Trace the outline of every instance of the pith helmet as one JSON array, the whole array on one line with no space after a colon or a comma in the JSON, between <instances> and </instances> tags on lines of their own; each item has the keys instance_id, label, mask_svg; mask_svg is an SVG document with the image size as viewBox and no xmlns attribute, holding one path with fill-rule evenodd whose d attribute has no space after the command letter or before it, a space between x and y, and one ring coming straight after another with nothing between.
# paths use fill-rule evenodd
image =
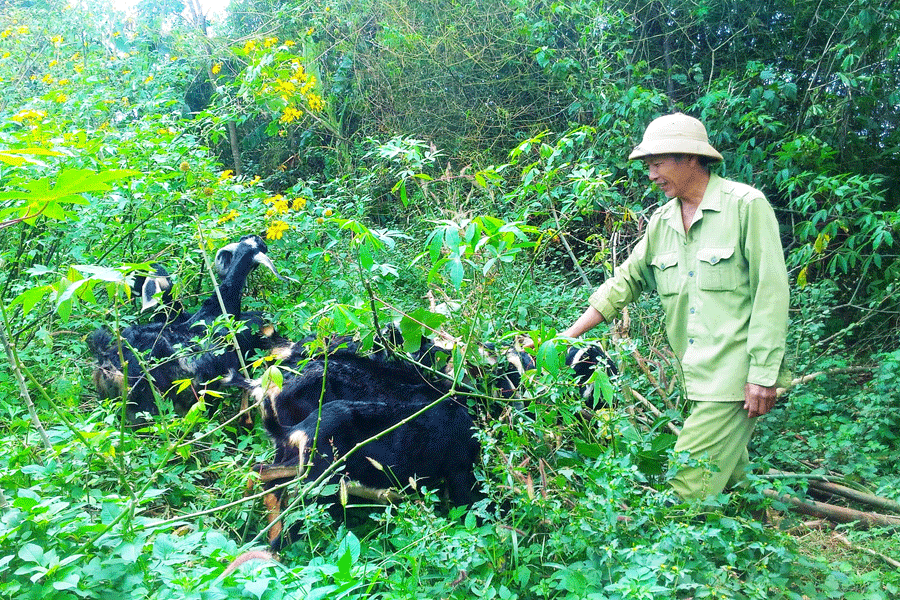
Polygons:
<instances>
[{"instance_id":1,"label":"pith helmet","mask_svg":"<svg viewBox=\"0 0 900 600\"><path fill-rule=\"evenodd\" d=\"M629 154L629 159L636 159L651 155L668 154L686 154L706 156L716 161L724 160L722 155L710 144L706 129L700 121L682 113L675 113L654 119L646 128L642 142Z\"/></svg>"}]
</instances>

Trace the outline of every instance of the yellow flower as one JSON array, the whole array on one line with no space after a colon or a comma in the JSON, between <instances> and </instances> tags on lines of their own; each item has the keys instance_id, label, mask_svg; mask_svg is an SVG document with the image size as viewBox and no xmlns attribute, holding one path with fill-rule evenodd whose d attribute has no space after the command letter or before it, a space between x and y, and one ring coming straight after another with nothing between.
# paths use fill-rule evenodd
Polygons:
<instances>
[{"instance_id":1,"label":"yellow flower","mask_svg":"<svg viewBox=\"0 0 900 600\"><path fill-rule=\"evenodd\" d=\"M18 123L22 123L25 121L36 121L45 117L46 117L46 112L32 109L22 109L17 114L12 116L12 120Z\"/></svg>"},{"instance_id":2,"label":"yellow flower","mask_svg":"<svg viewBox=\"0 0 900 600\"><path fill-rule=\"evenodd\" d=\"M295 71L291 79L302 83L308 81L309 75L305 71L303 65L296 61L291 64Z\"/></svg>"},{"instance_id":3,"label":"yellow flower","mask_svg":"<svg viewBox=\"0 0 900 600\"><path fill-rule=\"evenodd\" d=\"M321 112L324 108L324 103L320 96L313 93L307 94L307 102L311 111L315 112Z\"/></svg>"},{"instance_id":4,"label":"yellow flower","mask_svg":"<svg viewBox=\"0 0 900 600\"><path fill-rule=\"evenodd\" d=\"M54 46L58 47L62 43L63 39L61 35L56 35L52 37L51 38L51 42Z\"/></svg>"},{"instance_id":5,"label":"yellow flower","mask_svg":"<svg viewBox=\"0 0 900 600\"><path fill-rule=\"evenodd\" d=\"M29 28L26 26L19 26L17 29L17 33L20 35L25 35L29 33Z\"/></svg>"},{"instance_id":6,"label":"yellow flower","mask_svg":"<svg viewBox=\"0 0 900 600\"><path fill-rule=\"evenodd\" d=\"M282 215L288 212L289 209L287 201L284 199L280 199L273 202L272 210L277 214Z\"/></svg>"},{"instance_id":7,"label":"yellow flower","mask_svg":"<svg viewBox=\"0 0 900 600\"><path fill-rule=\"evenodd\" d=\"M312 36L315 30L315 28L313 27L309 27L306 33L307 36Z\"/></svg>"},{"instance_id":8,"label":"yellow flower","mask_svg":"<svg viewBox=\"0 0 900 600\"><path fill-rule=\"evenodd\" d=\"M291 123L301 117L303 113L299 110L293 107L287 107L280 118L279 121L283 124Z\"/></svg>"},{"instance_id":9,"label":"yellow flower","mask_svg":"<svg viewBox=\"0 0 900 600\"><path fill-rule=\"evenodd\" d=\"M186 161L182 161L179 166L180 171L185 172L189 171L190 169L190 164Z\"/></svg>"},{"instance_id":10,"label":"yellow flower","mask_svg":"<svg viewBox=\"0 0 900 600\"><path fill-rule=\"evenodd\" d=\"M55 67L58 63L59 62L55 59L53 60L51 60L49 64L49 67Z\"/></svg>"},{"instance_id":11,"label":"yellow flower","mask_svg":"<svg viewBox=\"0 0 900 600\"><path fill-rule=\"evenodd\" d=\"M11 53L9 52L4 52L3 56L4 60L5 58L9 58L11 55Z\"/></svg>"},{"instance_id":12,"label":"yellow flower","mask_svg":"<svg viewBox=\"0 0 900 600\"><path fill-rule=\"evenodd\" d=\"M211 70L214 75L218 75L220 73L222 66L220 63L216 63L216 64L212 66Z\"/></svg>"},{"instance_id":13,"label":"yellow flower","mask_svg":"<svg viewBox=\"0 0 900 600\"><path fill-rule=\"evenodd\" d=\"M291 95L296 91L296 86L290 81L285 81L278 79L280 80L276 80L274 87L276 93L281 93Z\"/></svg>"},{"instance_id":14,"label":"yellow flower","mask_svg":"<svg viewBox=\"0 0 900 600\"><path fill-rule=\"evenodd\" d=\"M233 177L233 170L226 170L221 173L220 174L218 178L219 181L224 181Z\"/></svg>"},{"instance_id":15,"label":"yellow flower","mask_svg":"<svg viewBox=\"0 0 900 600\"><path fill-rule=\"evenodd\" d=\"M54 101L59 104L63 104L64 103L68 100L68 96L66 94L60 93L55 97Z\"/></svg>"},{"instance_id":16,"label":"yellow flower","mask_svg":"<svg viewBox=\"0 0 900 600\"><path fill-rule=\"evenodd\" d=\"M48 74L46 74L42 79L41 81L46 84L49 84L47 85L53 84L54 80L52 76Z\"/></svg>"},{"instance_id":17,"label":"yellow flower","mask_svg":"<svg viewBox=\"0 0 900 600\"><path fill-rule=\"evenodd\" d=\"M290 227L288 224L280 220L276 220L271 223L266 232L266 239L273 240L282 239L283 235Z\"/></svg>"},{"instance_id":18,"label":"yellow flower","mask_svg":"<svg viewBox=\"0 0 900 600\"><path fill-rule=\"evenodd\" d=\"M268 205L278 201L282 199L282 195L280 194L275 194L277 195L267 197L262 200L263 203Z\"/></svg>"},{"instance_id":19,"label":"yellow flower","mask_svg":"<svg viewBox=\"0 0 900 600\"><path fill-rule=\"evenodd\" d=\"M242 50L246 53L256 50L256 42L253 40L248 40L245 44Z\"/></svg>"},{"instance_id":20,"label":"yellow flower","mask_svg":"<svg viewBox=\"0 0 900 600\"><path fill-rule=\"evenodd\" d=\"M302 210L305 206L307 202L307 198L299 197L293 200L292 206L292 210L297 211Z\"/></svg>"},{"instance_id":21,"label":"yellow flower","mask_svg":"<svg viewBox=\"0 0 900 600\"><path fill-rule=\"evenodd\" d=\"M310 90L315 86L316 82L316 78L314 75L310 75L307 81L300 90L301 94L305 95L309 94Z\"/></svg>"},{"instance_id":22,"label":"yellow flower","mask_svg":"<svg viewBox=\"0 0 900 600\"><path fill-rule=\"evenodd\" d=\"M236 209L231 209L229 212L221 216L218 220L218 224L223 224L230 221L234 220L240 214Z\"/></svg>"},{"instance_id":23,"label":"yellow flower","mask_svg":"<svg viewBox=\"0 0 900 600\"><path fill-rule=\"evenodd\" d=\"M294 41L290 40L286 40L285 39L284 44L286 47L292 47L296 45L296 44Z\"/></svg>"},{"instance_id":24,"label":"yellow flower","mask_svg":"<svg viewBox=\"0 0 900 600\"><path fill-rule=\"evenodd\" d=\"M144 84L147 84L154 80L154 76L151 74L146 77L144 81Z\"/></svg>"},{"instance_id":25,"label":"yellow flower","mask_svg":"<svg viewBox=\"0 0 900 600\"><path fill-rule=\"evenodd\" d=\"M279 42L277 37L269 37L264 39L264 48L270 48Z\"/></svg>"},{"instance_id":26,"label":"yellow flower","mask_svg":"<svg viewBox=\"0 0 900 600\"><path fill-rule=\"evenodd\" d=\"M60 85L68 85L70 82L71 81L67 78L63 78L57 81L57 83Z\"/></svg>"}]
</instances>

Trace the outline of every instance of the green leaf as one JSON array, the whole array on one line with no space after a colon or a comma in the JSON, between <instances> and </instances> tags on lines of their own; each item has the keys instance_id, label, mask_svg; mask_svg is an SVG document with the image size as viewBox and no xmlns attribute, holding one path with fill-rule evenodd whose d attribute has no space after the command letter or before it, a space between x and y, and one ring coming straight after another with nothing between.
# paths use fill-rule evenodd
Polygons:
<instances>
[{"instance_id":1,"label":"green leaf","mask_svg":"<svg viewBox=\"0 0 900 600\"><path fill-rule=\"evenodd\" d=\"M547 340L541 344L537 351L536 360L536 368L543 369L555 376L559 374L559 352L557 347L557 343L553 340Z\"/></svg>"},{"instance_id":2,"label":"green leaf","mask_svg":"<svg viewBox=\"0 0 900 600\"><path fill-rule=\"evenodd\" d=\"M44 299L49 293L53 291L53 286L45 285L28 289L17 296L9 305L11 309L18 304L22 304L22 310L24 315L28 315L37 303Z\"/></svg>"},{"instance_id":3,"label":"green leaf","mask_svg":"<svg viewBox=\"0 0 900 600\"><path fill-rule=\"evenodd\" d=\"M448 259L451 283L456 289L460 289L464 278L464 267L459 257L455 256Z\"/></svg>"},{"instance_id":4,"label":"green leaf","mask_svg":"<svg viewBox=\"0 0 900 600\"><path fill-rule=\"evenodd\" d=\"M35 156L63 156L63 153L41 148L25 148L23 149L9 149L0 151L0 161L13 166L20 166L26 163L42 166L45 166L45 162L29 158Z\"/></svg>"},{"instance_id":5,"label":"green leaf","mask_svg":"<svg viewBox=\"0 0 900 600\"><path fill-rule=\"evenodd\" d=\"M28 563L42 564L44 559L44 550L39 546L32 543L26 543L20 550L18 554L20 559Z\"/></svg>"},{"instance_id":6,"label":"green leaf","mask_svg":"<svg viewBox=\"0 0 900 600\"><path fill-rule=\"evenodd\" d=\"M244 590L259 599L261 599L263 595L269 588L270 582L270 578L266 577L261 577L258 579L244 582Z\"/></svg>"}]
</instances>

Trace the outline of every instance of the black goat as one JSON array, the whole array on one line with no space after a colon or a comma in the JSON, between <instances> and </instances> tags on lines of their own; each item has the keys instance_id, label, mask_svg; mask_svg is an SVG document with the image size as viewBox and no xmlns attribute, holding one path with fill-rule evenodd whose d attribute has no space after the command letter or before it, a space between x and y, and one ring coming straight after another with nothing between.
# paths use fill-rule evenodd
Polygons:
<instances>
[{"instance_id":1,"label":"black goat","mask_svg":"<svg viewBox=\"0 0 900 600\"><path fill-rule=\"evenodd\" d=\"M417 369L404 361L390 362L349 352L338 352L329 356L310 360L295 374L287 374L281 388L263 389L259 382L249 381L232 372L227 382L248 389L261 403L264 424L275 445L274 464L259 467L268 490L311 466L306 478L315 479L339 457L345 456L359 444L382 433L431 404L436 404L388 433L368 443L347 459L340 472L363 488L378 489L404 487L412 480L425 481L432 486L444 481L451 502L460 505L470 504L476 499L474 467L481 448L473 433L474 422L465 404L446 394L446 388L425 379ZM281 491L266 496L270 522L274 521L281 512ZM270 528L269 542L277 549L281 543L281 525ZM295 470L288 475L265 476L291 467Z\"/></svg>"},{"instance_id":2,"label":"black goat","mask_svg":"<svg viewBox=\"0 0 900 600\"><path fill-rule=\"evenodd\" d=\"M615 363L599 345L589 345L581 348L570 346L566 358L566 364L573 369L580 396L589 409L597 409L606 407L606 403L603 399L601 394L595 392L595 384L591 379L596 370L602 370L609 379L619 374Z\"/></svg>"},{"instance_id":3,"label":"black goat","mask_svg":"<svg viewBox=\"0 0 900 600\"><path fill-rule=\"evenodd\" d=\"M140 298L141 312L152 311L152 321L173 324L185 321L191 316L185 312L182 302L173 298L171 277L166 269L156 262L152 265L154 272L150 274L139 274L135 276L132 291Z\"/></svg>"},{"instance_id":4,"label":"black goat","mask_svg":"<svg viewBox=\"0 0 900 600\"><path fill-rule=\"evenodd\" d=\"M100 397L121 397L126 383L119 352L120 342L127 369L128 402L126 410L129 421L135 423L141 413L158 414L154 391L172 400L177 411L184 413L194 404L196 397L193 389L176 390L174 382L190 378L195 385L202 385L239 367L238 357L224 335L224 328L211 327L217 318L228 315L244 325L260 325L246 321L241 312L241 298L248 273L259 264L263 264L278 276L273 264L265 253L267 248L262 239L256 236L245 236L238 242L220 249L216 257L217 269L225 275L218 294L213 293L193 315L185 315L174 322L156 322L128 327L122 330L118 340L106 329L98 329L88 338L88 344L98 363L93 375ZM247 354L264 342L262 338L245 330L238 333L238 343L242 353Z\"/></svg>"}]
</instances>

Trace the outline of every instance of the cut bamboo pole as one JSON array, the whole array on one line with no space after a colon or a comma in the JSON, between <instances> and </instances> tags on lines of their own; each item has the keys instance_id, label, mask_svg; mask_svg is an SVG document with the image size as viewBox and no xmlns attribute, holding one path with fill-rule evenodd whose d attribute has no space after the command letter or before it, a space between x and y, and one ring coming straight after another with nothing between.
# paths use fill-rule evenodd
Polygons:
<instances>
[{"instance_id":1,"label":"cut bamboo pole","mask_svg":"<svg viewBox=\"0 0 900 600\"><path fill-rule=\"evenodd\" d=\"M873 512L866 512L815 501L807 499L802 499L779 493L772 489L764 490L764 494L768 497L790 504L794 510L803 514L823 518L842 523L857 523L864 527L876 526L881 527L900 527L900 517L891 516Z\"/></svg>"}]
</instances>

